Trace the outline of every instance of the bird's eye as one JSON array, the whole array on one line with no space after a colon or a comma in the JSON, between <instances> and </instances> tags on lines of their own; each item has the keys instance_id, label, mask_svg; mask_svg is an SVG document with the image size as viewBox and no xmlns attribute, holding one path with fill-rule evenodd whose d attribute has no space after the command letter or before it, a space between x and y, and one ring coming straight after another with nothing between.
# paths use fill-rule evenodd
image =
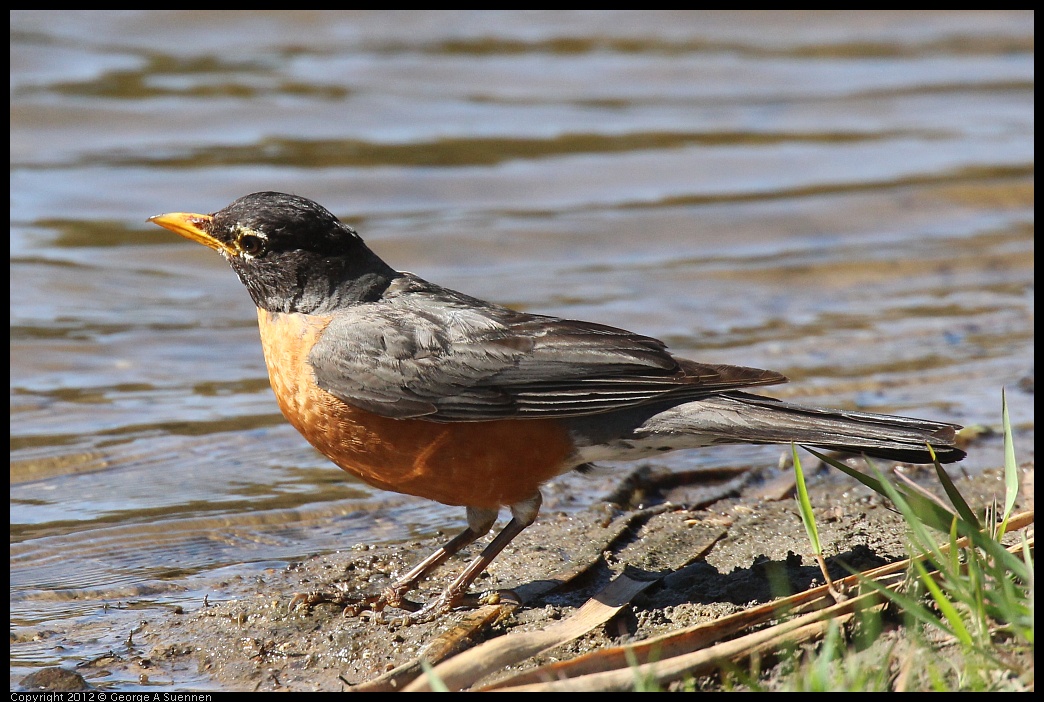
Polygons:
<instances>
[{"instance_id":1,"label":"bird's eye","mask_svg":"<svg viewBox=\"0 0 1044 702\"><path fill-rule=\"evenodd\" d=\"M256 235L250 234L243 234L238 241L238 245L241 251L245 254L255 256L260 254L264 251L265 245L264 239Z\"/></svg>"}]
</instances>

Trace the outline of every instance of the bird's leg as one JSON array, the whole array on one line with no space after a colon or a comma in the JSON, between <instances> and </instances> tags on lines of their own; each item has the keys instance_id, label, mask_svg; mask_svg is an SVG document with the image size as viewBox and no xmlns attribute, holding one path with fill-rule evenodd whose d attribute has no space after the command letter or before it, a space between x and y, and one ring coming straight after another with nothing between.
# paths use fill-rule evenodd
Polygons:
<instances>
[{"instance_id":1,"label":"bird's leg","mask_svg":"<svg viewBox=\"0 0 1044 702\"><path fill-rule=\"evenodd\" d=\"M386 588L382 594L383 600L390 606L410 609L418 606L403 599L403 595L416 587L419 582L442 563L490 531L497 517L497 510L486 510L468 507L467 511L468 527Z\"/></svg>"},{"instance_id":2,"label":"bird's leg","mask_svg":"<svg viewBox=\"0 0 1044 702\"><path fill-rule=\"evenodd\" d=\"M422 606L405 599L404 595L415 587L427 575L446 560L490 531L497 517L497 510L467 509L468 527L386 588L381 594L362 598L349 598L341 594L317 592L306 594L298 593L292 598L289 607L292 611L296 606L303 604L309 607L322 603L331 603L343 606L345 616L357 616L363 612L381 612L387 605L414 611Z\"/></svg>"},{"instance_id":3,"label":"bird's leg","mask_svg":"<svg viewBox=\"0 0 1044 702\"><path fill-rule=\"evenodd\" d=\"M466 593L471 584L502 551L505 547L536 519L542 499L538 492L533 498L511 506L512 518L508 524L441 594L418 611L411 612L402 619L405 624L427 622L459 605L464 599Z\"/></svg>"},{"instance_id":4,"label":"bird's leg","mask_svg":"<svg viewBox=\"0 0 1044 702\"><path fill-rule=\"evenodd\" d=\"M496 520L498 510L467 507L468 527L383 590L382 594L347 604L344 614L356 616L365 611L379 612L388 606L414 611L420 608L420 605L404 598L405 594L416 587L419 582L446 560L489 532Z\"/></svg>"},{"instance_id":5,"label":"bird's leg","mask_svg":"<svg viewBox=\"0 0 1044 702\"><path fill-rule=\"evenodd\" d=\"M399 621L404 624L427 622L463 603L468 589L472 583L518 534L534 522L538 514L542 499L538 492L533 497L511 506L512 518L504 528L440 595L424 606L404 598L405 594L416 587L419 582L443 562L490 531L497 517L497 510L467 507L468 527L386 588L379 595L353 600L316 593L308 596L296 595L291 602L291 609L298 604L314 605L323 602L332 602L344 605L345 616L357 616L368 612L377 614L389 606L409 611Z\"/></svg>"}]
</instances>

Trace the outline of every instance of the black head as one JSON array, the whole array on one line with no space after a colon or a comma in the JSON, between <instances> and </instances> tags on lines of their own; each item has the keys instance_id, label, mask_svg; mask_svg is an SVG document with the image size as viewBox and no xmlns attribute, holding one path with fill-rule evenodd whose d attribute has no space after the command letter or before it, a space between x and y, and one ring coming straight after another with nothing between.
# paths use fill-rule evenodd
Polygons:
<instances>
[{"instance_id":1,"label":"black head","mask_svg":"<svg viewBox=\"0 0 1044 702\"><path fill-rule=\"evenodd\" d=\"M368 249L356 232L319 204L298 196L274 192L258 192L240 198L213 214L173 213L151 217L150 221L218 251L237 273L258 307L275 312L324 313L345 305L377 299L397 273Z\"/></svg>"}]
</instances>

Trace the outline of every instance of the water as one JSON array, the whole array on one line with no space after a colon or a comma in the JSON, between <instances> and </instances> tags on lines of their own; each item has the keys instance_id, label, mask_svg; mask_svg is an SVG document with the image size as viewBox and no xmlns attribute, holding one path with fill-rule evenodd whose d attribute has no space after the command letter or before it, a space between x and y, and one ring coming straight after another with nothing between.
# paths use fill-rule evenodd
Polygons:
<instances>
[{"instance_id":1,"label":"water","mask_svg":"<svg viewBox=\"0 0 1044 702\"><path fill-rule=\"evenodd\" d=\"M378 491L353 481L316 454L280 417L268 387L252 304L234 275L214 253L145 223L149 215L178 210L210 212L251 191L273 189L308 195L354 225L387 262L436 282L522 309L613 324L664 339L682 357L772 368L792 378L773 395L809 402L996 426L1002 385L1021 435L1020 458L1033 458L1034 15L1022 12L862 13L264 12L13 12L11 16L11 548L12 684L40 665L73 665L122 646L128 624L220 590L219 581L360 542L396 541L462 526L462 511ZM547 488L545 510L582 509L608 490L618 472L566 477ZM670 466L773 465L778 449L740 447L664 457ZM962 463L968 471L1000 463L994 443ZM133 690L137 681L95 680Z\"/></svg>"}]
</instances>

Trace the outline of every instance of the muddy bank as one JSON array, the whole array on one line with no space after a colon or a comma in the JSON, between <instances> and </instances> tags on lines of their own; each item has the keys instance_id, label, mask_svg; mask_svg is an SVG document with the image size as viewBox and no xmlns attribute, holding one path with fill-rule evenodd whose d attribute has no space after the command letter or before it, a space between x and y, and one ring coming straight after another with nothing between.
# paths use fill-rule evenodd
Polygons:
<instances>
[{"instance_id":1,"label":"muddy bank","mask_svg":"<svg viewBox=\"0 0 1044 702\"><path fill-rule=\"evenodd\" d=\"M543 629L567 618L621 574L641 583L639 592L613 616L573 641L487 676L485 683L547 662L713 620L782 594L802 591L823 581L792 499L790 471L723 471L679 476L644 467L631 475L611 498L579 514L547 513L524 532L476 583L476 590L513 590L494 603L448 614L429 623L400 626L392 609L379 616L343 617L341 604L327 603L289 608L294 595L321 592L341 596L374 593L452 535L392 546L357 545L346 551L314 557L251 577L238 576L213 583L213 592L204 602L140 624L128 633L124 649L79 668L87 680L101 687L115 670L120 679L136 674L143 684L188 689L330 691L401 688L419 673L418 657L436 660L482 641L510 634ZM811 487L822 539L835 578L846 574L839 561L863 570L905 557L905 527L883 500L841 476L820 471ZM1002 493L1002 481L995 470L959 482L966 496L980 504ZM414 599L426 601L461 569L465 558L457 556L436 572ZM1031 466L1023 477L1032 481Z\"/></svg>"}]
</instances>

